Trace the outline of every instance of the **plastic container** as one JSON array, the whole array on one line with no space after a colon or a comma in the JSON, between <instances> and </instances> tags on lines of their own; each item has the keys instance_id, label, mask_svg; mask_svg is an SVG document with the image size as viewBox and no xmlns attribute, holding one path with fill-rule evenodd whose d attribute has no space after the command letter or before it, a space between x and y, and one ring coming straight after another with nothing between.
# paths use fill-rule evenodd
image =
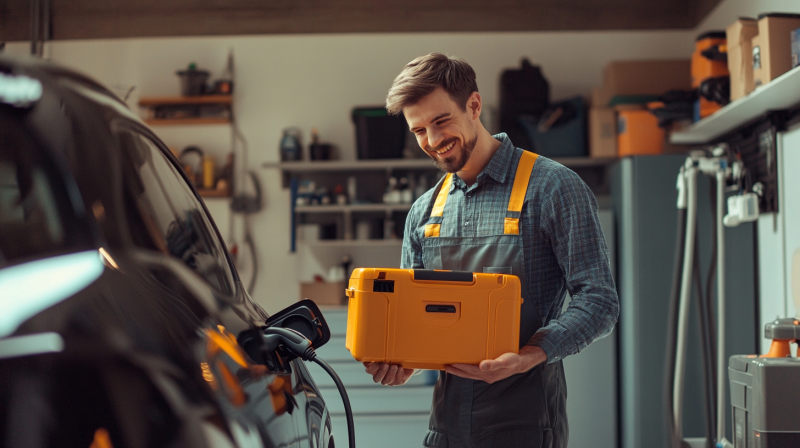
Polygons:
<instances>
[{"instance_id":1,"label":"plastic container","mask_svg":"<svg viewBox=\"0 0 800 448\"><path fill-rule=\"evenodd\" d=\"M695 50L692 56L691 63L692 89L699 89L704 82L717 82L721 79L729 76L727 59L726 54L727 50L723 51L722 47L726 47L726 31L712 31L700 35L695 42ZM696 121L717 111L723 106L719 103L709 100L701 96L698 100ZM723 102L728 102L729 94L725 94Z\"/></svg>"},{"instance_id":2,"label":"plastic container","mask_svg":"<svg viewBox=\"0 0 800 448\"><path fill-rule=\"evenodd\" d=\"M387 362L399 364L406 368L444 370L445 365L456 363L477 364L484 359L493 359L504 353L518 353L522 298L519 277L507 274L380 268L357 268L351 275L347 292L349 298L346 345L355 359L364 362Z\"/></svg>"},{"instance_id":3,"label":"plastic container","mask_svg":"<svg viewBox=\"0 0 800 448\"><path fill-rule=\"evenodd\" d=\"M586 132L587 117L585 103L583 97L577 97L554 103L547 109L541 117L536 117L524 115L520 117L520 122L525 130L532 145L531 151L547 157L584 157L588 155Z\"/></svg>"},{"instance_id":4,"label":"plastic container","mask_svg":"<svg viewBox=\"0 0 800 448\"><path fill-rule=\"evenodd\" d=\"M197 70L194 64L190 64L187 70L182 70L175 73L180 77L181 89L181 94L184 96L196 96L203 95L205 92L206 84L209 77L209 72L204 70Z\"/></svg>"},{"instance_id":5,"label":"plastic container","mask_svg":"<svg viewBox=\"0 0 800 448\"><path fill-rule=\"evenodd\" d=\"M355 126L358 159L375 159L402 158L403 151L407 135L409 131L407 123L402 114L395 116L389 115L384 107L377 106L375 107L364 107L354 108L352 112L352 119Z\"/></svg>"},{"instance_id":6,"label":"plastic container","mask_svg":"<svg viewBox=\"0 0 800 448\"><path fill-rule=\"evenodd\" d=\"M635 155L653 155L663 153L665 130L659 127L657 117L647 109L640 108L618 107L617 151L619 157Z\"/></svg>"}]
</instances>

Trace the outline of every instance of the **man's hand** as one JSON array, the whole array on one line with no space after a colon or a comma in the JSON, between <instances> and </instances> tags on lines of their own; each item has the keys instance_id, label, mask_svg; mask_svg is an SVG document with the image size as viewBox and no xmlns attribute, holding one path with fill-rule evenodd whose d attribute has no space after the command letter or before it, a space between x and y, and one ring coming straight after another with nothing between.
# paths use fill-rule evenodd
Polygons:
<instances>
[{"instance_id":1,"label":"man's hand","mask_svg":"<svg viewBox=\"0 0 800 448\"><path fill-rule=\"evenodd\" d=\"M364 362L367 373L373 376L373 382L388 386L397 386L405 384L413 374L415 370L413 369L403 369L400 365L385 363Z\"/></svg>"},{"instance_id":2,"label":"man's hand","mask_svg":"<svg viewBox=\"0 0 800 448\"><path fill-rule=\"evenodd\" d=\"M519 354L511 353L506 353L493 360L484 360L477 366L469 364L454 364L446 367L447 372L460 377L477 380L481 380L490 384L507 378L516 374L526 372L542 362L546 362L547 357L543 350L537 346L525 346L519 350Z\"/></svg>"}]
</instances>

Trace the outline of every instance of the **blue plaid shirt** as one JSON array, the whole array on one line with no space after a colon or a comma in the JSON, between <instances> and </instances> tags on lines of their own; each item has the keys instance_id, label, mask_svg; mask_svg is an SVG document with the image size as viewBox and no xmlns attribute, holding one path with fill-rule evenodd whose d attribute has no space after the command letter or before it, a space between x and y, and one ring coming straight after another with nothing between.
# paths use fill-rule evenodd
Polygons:
<instances>
[{"instance_id":1,"label":"blue plaid shirt","mask_svg":"<svg viewBox=\"0 0 800 448\"><path fill-rule=\"evenodd\" d=\"M528 344L540 346L545 352L550 363L579 352L595 340L609 334L617 320L619 312L619 301L609 265L608 251L597 214L597 203L593 193L573 171L550 159L539 156L533 169L520 220L520 230L523 242L527 287L541 316L546 316L545 323ZM502 144L471 187L454 174L439 234L444 237L469 237L502 234L505 216L516 169L523 150L514 147L505 134L493 136ZM417 199L410 210L406 223L401 262L401 268L423 268L422 245L425 224L431 213L435 187ZM572 296L568 308L561 313L567 291ZM472 193L469 204L464 201L466 193Z\"/></svg>"}]
</instances>

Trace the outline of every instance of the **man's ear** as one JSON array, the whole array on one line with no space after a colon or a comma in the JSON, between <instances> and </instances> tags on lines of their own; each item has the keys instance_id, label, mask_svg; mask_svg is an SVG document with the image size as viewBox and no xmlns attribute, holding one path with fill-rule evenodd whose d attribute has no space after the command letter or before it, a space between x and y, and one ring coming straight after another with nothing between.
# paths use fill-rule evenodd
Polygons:
<instances>
[{"instance_id":1,"label":"man's ear","mask_svg":"<svg viewBox=\"0 0 800 448\"><path fill-rule=\"evenodd\" d=\"M471 115L473 119L479 119L482 108L482 100L479 92L476 91L471 94L467 101L467 112Z\"/></svg>"}]
</instances>

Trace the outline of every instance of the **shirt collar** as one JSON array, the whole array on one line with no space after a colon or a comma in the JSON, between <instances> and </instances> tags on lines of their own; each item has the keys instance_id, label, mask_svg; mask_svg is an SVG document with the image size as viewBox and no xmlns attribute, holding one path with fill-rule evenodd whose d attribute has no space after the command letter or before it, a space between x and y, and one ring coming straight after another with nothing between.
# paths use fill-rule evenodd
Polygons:
<instances>
[{"instance_id":1,"label":"shirt collar","mask_svg":"<svg viewBox=\"0 0 800 448\"><path fill-rule=\"evenodd\" d=\"M498 182L504 183L508 175L509 170L512 165L515 147L505 133L498 133L492 137L500 142L500 146L497 150L488 164L477 177L476 185L480 184L483 178L487 175ZM466 189L466 183L456 175L451 187L451 191L456 188Z\"/></svg>"}]
</instances>

